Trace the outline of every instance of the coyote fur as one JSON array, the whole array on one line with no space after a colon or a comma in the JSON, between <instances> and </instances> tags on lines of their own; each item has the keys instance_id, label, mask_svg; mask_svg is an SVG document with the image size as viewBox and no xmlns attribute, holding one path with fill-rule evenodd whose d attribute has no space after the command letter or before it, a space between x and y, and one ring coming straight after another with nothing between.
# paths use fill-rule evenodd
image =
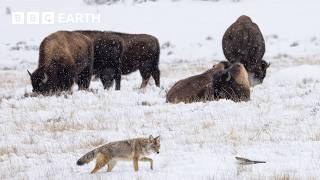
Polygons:
<instances>
[{"instance_id":1,"label":"coyote fur","mask_svg":"<svg viewBox=\"0 0 320 180\"><path fill-rule=\"evenodd\" d=\"M94 173L106 165L108 165L107 172L111 172L115 165L118 160L128 160L133 162L134 171L138 171L138 161L150 162L150 167L152 171L153 167L153 160L146 156L152 153L156 153L159 154L160 146L160 136L155 138L151 135L147 138L138 138L119 141L109 143L95 149L87 153L83 156L77 161L77 165L82 165L91 161L96 157L96 163L95 168L90 173Z\"/></svg>"}]
</instances>

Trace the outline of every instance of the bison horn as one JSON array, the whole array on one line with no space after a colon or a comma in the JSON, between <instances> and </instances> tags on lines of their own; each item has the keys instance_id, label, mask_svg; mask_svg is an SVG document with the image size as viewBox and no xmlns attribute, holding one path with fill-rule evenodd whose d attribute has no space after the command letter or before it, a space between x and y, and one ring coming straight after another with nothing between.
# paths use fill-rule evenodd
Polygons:
<instances>
[{"instance_id":1,"label":"bison horn","mask_svg":"<svg viewBox=\"0 0 320 180\"><path fill-rule=\"evenodd\" d=\"M27 70L28 73L31 77L31 72L30 74L29 70Z\"/></svg>"},{"instance_id":2,"label":"bison horn","mask_svg":"<svg viewBox=\"0 0 320 180\"><path fill-rule=\"evenodd\" d=\"M42 82L45 83L48 81L48 76L45 72L44 74L44 80L43 78Z\"/></svg>"},{"instance_id":3,"label":"bison horn","mask_svg":"<svg viewBox=\"0 0 320 180\"><path fill-rule=\"evenodd\" d=\"M226 81L230 81L231 77L231 76L230 72L227 72L228 77L227 77Z\"/></svg>"}]
</instances>

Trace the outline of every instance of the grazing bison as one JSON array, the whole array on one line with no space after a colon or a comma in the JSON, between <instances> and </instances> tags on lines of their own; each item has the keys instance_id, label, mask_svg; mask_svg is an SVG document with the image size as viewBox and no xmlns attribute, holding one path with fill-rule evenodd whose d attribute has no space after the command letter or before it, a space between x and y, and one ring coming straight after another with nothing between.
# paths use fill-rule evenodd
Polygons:
<instances>
[{"instance_id":1,"label":"grazing bison","mask_svg":"<svg viewBox=\"0 0 320 180\"><path fill-rule=\"evenodd\" d=\"M142 83L140 87L145 88L151 76L155 79L156 86L160 87L160 71L158 65L159 64L160 48L159 43L157 38L153 36L145 34L128 34L115 32L105 31L77 31L90 37L94 41L95 53L94 73L100 78L103 83L105 88L111 87L114 77L117 83L116 88L118 91L120 88L120 84L121 74L126 75L137 70L139 70L142 77ZM121 72L118 70L121 69Z\"/></svg>"},{"instance_id":2,"label":"grazing bison","mask_svg":"<svg viewBox=\"0 0 320 180\"><path fill-rule=\"evenodd\" d=\"M243 64L247 70L249 74L251 81L252 86L259 83L262 83L266 75L266 71L269 66L267 62L262 59L264 55L265 51L265 44L263 36L258 26L254 23L252 21L249 16L242 15L227 29L223 37L222 44L225 57L232 63L239 62Z\"/></svg>"},{"instance_id":3,"label":"grazing bison","mask_svg":"<svg viewBox=\"0 0 320 180\"><path fill-rule=\"evenodd\" d=\"M227 62L220 62L211 69L202 74L190 77L183 80L179 81L171 88L167 94L167 102L176 103L183 102L188 103L209 100L230 99L236 102L243 101L248 101L250 98L250 87L248 79L248 75L243 65L239 63L231 64Z\"/></svg>"},{"instance_id":4,"label":"grazing bison","mask_svg":"<svg viewBox=\"0 0 320 180\"><path fill-rule=\"evenodd\" d=\"M193 102L209 100L212 96L210 90L211 92L212 84L212 79L216 73L217 73L223 70L229 66L230 66L230 63L225 61L215 65L209 70L201 74L197 75L181 80L174 84L174 85L168 92L166 98L167 98L167 102L176 103L182 102L189 103Z\"/></svg>"},{"instance_id":5,"label":"grazing bison","mask_svg":"<svg viewBox=\"0 0 320 180\"><path fill-rule=\"evenodd\" d=\"M99 31L75 31L88 36L92 40L94 48L94 57L93 74L100 79L105 89L109 89L113 85L113 81L116 80L116 90L120 90L121 76L121 60L123 52L124 42L122 38L117 35L105 32Z\"/></svg>"},{"instance_id":6,"label":"grazing bison","mask_svg":"<svg viewBox=\"0 0 320 180\"><path fill-rule=\"evenodd\" d=\"M70 90L75 80L79 87L79 89L86 89L89 87L93 68L93 48L91 40L87 37L79 33L63 31L58 31L46 37L41 43L39 51L39 62L38 67L32 74L28 71L29 75L30 75L33 88L33 92L45 94L60 91Z\"/></svg>"}]
</instances>

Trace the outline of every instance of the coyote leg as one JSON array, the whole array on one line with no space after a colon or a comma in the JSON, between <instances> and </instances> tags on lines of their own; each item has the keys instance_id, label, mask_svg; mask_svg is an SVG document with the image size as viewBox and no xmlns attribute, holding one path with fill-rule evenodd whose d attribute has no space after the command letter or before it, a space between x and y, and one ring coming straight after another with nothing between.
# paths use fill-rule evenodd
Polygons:
<instances>
[{"instance_id":1,"label":"coyote leg","mask_svg":"<svg viewBox=\"0 0 320 180\"><path fill-rule=\"evenodd\" d=\"M100 153L97 155L96 161L96 165L95 167L91 172L91 174L95 173L104 166L108 163L109 159L104 155Z\"/></svg>"},{"instance_id":2,"label":"coyote leg","mask_svg":"<svg viewBox=\"0 0 320 180\"><path fill-rule=\"evenodd\" d=\"M108 165L107 172L111 172L114 167L115 167L116 163L116 161L112 160L110 161L109 161Z\"/></svg>"},{"instance_id":3,"label":"coyote leg","mask_svg":"<svg viewBox=\"0 0 320 180\"><path fill-rule=\"evenodd\" d=\"M134 171L138 172L137 171L139 170L138 163L138 158L136 157L134 157L133 160Z\"/></svg>"},{"instance_id":4,"label":"coyote leg","mask_svg":"<svg viewBox=\"0 0 320 180\"><path fill-rule=\"evenodd\" d=\"M139 160L141 161L150 162L150 169L153 170L153 160L152 159L147 157L144 157Z\"/></svg>"}]
</instances>

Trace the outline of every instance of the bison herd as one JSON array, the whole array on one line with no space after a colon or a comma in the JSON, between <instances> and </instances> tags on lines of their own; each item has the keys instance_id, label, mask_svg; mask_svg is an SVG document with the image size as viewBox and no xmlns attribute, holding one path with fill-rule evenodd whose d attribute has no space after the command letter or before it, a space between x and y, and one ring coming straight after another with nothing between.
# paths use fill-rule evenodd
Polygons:
<instances>
[{"instance_id":1,"label":"bison herd","mask_svg":"<svg viewBox=\"0 0 320 180\"><path fill-rule=\"evenodd\" d=\"M41 94L50 94L63 91L69 91L75 82L81 90L88 89L93 75L100 79L105 89L111 88L115 82L115 89L120 91L121 85L121 76L139 70L142 78L141 88L145 88L151 76L155 81L156 86L160 87L160 73L159 66L160 48L158 39L153 36L145 34L129 34L107 31L58 31L46 37L41 43L39 51L39 61L38 68L32 73L28 72L30 76L33 89L33 92ZM269 65L263 58L265 51L265 44L263 36L258 27L248 16L242 15L226 31L222 40L222 46L225 57L229 61L223 61L215 65L204 73L190 77L176 82L166 95L167 102L174 103L184 102L187 103L202 101L225 99L229 99L237 102L250 100L250 86L262 83L266 75L266 71Z\"/></svg>"}]
</instances>

